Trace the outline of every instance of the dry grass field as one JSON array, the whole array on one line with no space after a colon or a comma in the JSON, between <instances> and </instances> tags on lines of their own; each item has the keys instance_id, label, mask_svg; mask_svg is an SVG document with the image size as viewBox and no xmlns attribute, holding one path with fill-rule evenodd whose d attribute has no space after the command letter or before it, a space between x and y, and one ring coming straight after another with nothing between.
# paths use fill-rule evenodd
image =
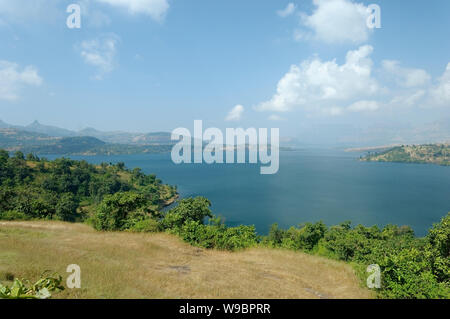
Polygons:
<instances>
[{"instance_id":1,"label":"dry grass field","mask_svg":"<svg viewBox=\"0 0 450 319\"><path fill-rule=\"evenodd\" d=\"M36 280L44 270L52 270L62 275L65 283L67 264L78 264L81 268L81 289L67 289L55 295L54 298L369 298L373 297L371 292L363 288L350 265L320 257L291 251L260 248L255 248L233 253L211 250L205 250L190 246L174 236L166 234L140 234L120 232L97 232L86 225L44 221L31 222L0 222L0 281L4 283L13 277Z\"/></svg>"}]
</instances>

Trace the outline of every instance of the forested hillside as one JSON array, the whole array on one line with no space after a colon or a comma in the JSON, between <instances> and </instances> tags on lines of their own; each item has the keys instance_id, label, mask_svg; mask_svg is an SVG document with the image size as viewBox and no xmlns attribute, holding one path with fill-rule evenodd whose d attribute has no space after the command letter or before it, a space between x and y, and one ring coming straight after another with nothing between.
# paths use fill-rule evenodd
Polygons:
<instances>
[{"instance_id":1,"label":"forested hillside","mask_svg":"<svg viewBox=\"0 0 450 319\"><path fill-rule=\"evenodd\" d=\"M143 174L140 169L127 170L123 163L112 165L105 163L98 166L91 165L84 161L75 161L63 158L53 161L49 161L30 154L25 158L22 152L16 152L14 156L10 157L8 152L0 149L0 219L29 219L33 218L46 219L54 219L68 221L78 221L85 220L89 215L102 201L106 196L114 194L134 194L140 198L142 205L148 213L156 212L167 203L174 200L176 196L176 188L163 184L156 176Z\"/></svg>"}]
</instances>

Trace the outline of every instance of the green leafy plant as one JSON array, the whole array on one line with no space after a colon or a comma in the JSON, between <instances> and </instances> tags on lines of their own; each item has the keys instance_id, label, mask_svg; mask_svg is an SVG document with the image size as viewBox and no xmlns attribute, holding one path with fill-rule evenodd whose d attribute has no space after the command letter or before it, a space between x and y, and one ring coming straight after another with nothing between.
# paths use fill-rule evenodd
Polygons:
<instances>
[{"instance_id":1,"label":"green leafy plant","mask_svg":"<svg viewBox=\"0 0 450 319\"><path fill-rule=\"evenodd\" d=\"M53 292L58 292L65 289L61 284L63 278L59 275L53 274L48 274L48 275L44 272L39 280L32 285L28 280L20 280L16 278L11 286L8 286L0 284L0 299L47 299L51 297Z\"/></svg>"}]
</instances>

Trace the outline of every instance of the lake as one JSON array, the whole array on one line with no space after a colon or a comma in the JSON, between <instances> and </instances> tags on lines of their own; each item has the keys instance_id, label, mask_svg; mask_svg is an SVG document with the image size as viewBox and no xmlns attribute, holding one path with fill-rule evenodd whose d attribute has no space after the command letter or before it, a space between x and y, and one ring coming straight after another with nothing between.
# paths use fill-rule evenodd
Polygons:
<instances>
[{"instance_id":1,"label":"lake","mask_svg":"<svg viewBox=\"0 0 450 319\"><path fill-rule=\"evenodd\" d=\"M140 167L146 173L154 173L165 183L176 185L182 197L205 196L212 202L213 213L224 217L227 224L231 226L241 224L254 224L259 234L266 234L273 223L278 223L282 228L306 222L324 221L329 226L349 220L354 224L375 225L382 227L387 224L408 225L412 227L418 236L424 236L433 223L437 222L450 211L450 168L436 165L391 163L358 162L359 154L333 150L310 149L296 151L280 152L280 171L274 175L259 175L260 164L186 164L176 165L171 162L170 154L130 155L112 156L70 156L74 159L84 159L91 163L111 162L115 163L123 161L128 168Z\"/></svg>"}]
</instances>

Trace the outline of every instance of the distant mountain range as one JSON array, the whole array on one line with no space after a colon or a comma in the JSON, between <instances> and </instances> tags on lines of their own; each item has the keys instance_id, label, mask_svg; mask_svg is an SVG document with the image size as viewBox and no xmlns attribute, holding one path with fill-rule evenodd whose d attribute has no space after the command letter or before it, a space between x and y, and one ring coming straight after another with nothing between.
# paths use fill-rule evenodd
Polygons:
<instances>
[{"instance_id":1,"label":"distant mountain range","mask_svg":"<svg viewBox=\"0 0 450 319\"><path fill-rule=\"evenodd\" d=\"M118 131L103 132L91 127L78 131L74 131L54 126L41 124L37 121L25 126L14 125L0 121L0 148L15 151L32 152L38 154L56 154L71 155L78 154L101 155L169 152L176 141L171 141L171 133L167 132L137 133ZM450 142L450 119L444 118L438 121L419 125L391 125L387 123L383 125L375 125L363 128L353 125L344 126L306 127L299 127L299 138L285 137L280 137L280 144L283 150L287 150L310 147L356 148L365 147L375 147L381 145L391 145L441 143Z\"/></svg>"},{"instance_id":2,"label":"distant mountain range","mask_svg":"<svg viewBox=\"0 0 450 319\"><path fill-rule=\"evenodd\" d=\"M37 121L25 126L14 125L6 123L0 120L0 129L16 129L20 131L43 134L50 137L81 137L85 136L94 137L106 143L124 144L135 145L160 145L173 144L170 138L172 133L165 132L143 133L133 133L120 131L108 132L99 131L93 128L88 128L78 131L73 131L57 127L56 126L44 125Z\"/></svg>"},{"instance_id":3,"label":"distant mountain range","mask_svg":"<svg viewBox=\"0 0 450 319\"><path fill-rule=\"evenodd\" d=\"M0 148L13 152L18 151L25 153L33 153L43 155L49 154L72 155L104 155L127 154L154 153L169 152L175 142L171 140L171 134L164 132L149 133L107 132L103 132L92 128L88 128L80 131L73 131L53 126L44 125L36 121L26 126L13 125L4 122L0 119Z\"/></svg>"}]
</instances>

